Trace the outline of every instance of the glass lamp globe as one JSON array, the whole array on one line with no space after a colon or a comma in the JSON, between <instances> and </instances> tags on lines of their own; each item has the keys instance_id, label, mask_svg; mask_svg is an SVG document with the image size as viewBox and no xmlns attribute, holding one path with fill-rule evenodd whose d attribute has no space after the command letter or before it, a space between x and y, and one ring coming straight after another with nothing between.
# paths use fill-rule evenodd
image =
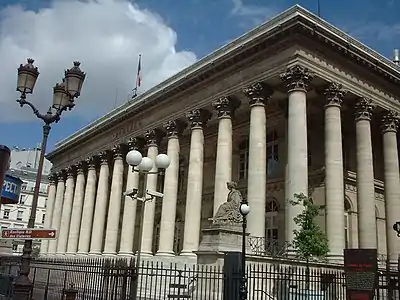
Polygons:
<instances>
[{"instance_id":1,"label":"glass lamp globe","mask_svg":"<svg viewBox=\"0 0 400 300\"><path fill-rule=\"evenodd\" d=\"M248 204L241 204L240 207L240 213L245 216L249 214L250 210L250 208Z\"/></svg>"},{"instance_id":2,"label":"glass lamp globe","mask_svg":"<svg viewBox=\"0 0 400 300\"><path fill-rule=\"evenodd\" d=\"M163 169L167 169L168 168L170 164L170 160L168 156L169 155L163 154L158 154L155 160L155 164L157 168Z\"/></svg>"},{"instance_id":3,"label":"glass lamp globe","mask_svg":"<svg viewBox=\"0 0 400 300\"><path fill-rule=\"evenodd\" d=\"M135 150L132 150L128 152L126 156L126 161L129 165L134 166L138 166L142 161L142 155L139 151Z\"/></svg>"},{"instance_id":4,"label":"glass lamp globe","mask_svg":"<svg viewBox=\"0 0 400 300\"><path fill-rule=\"evenodd\" d=\"M149 172L153 167L153 161L148 157L143 157L139 165L138 166L140 171Z\"/></svg>"}]
</instances>

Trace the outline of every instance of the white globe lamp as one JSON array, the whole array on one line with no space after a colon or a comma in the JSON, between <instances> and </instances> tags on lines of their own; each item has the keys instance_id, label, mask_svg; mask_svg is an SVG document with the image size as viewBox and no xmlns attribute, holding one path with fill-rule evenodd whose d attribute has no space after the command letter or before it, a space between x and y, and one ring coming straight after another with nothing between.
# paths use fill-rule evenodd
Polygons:
<instances>
[{"instance_id":1,"label":"white globe lamp","mask_svg":"<svg viewBox=\"0 0 400 300\"><path fill-rule=\"evenodd\" d=\"M143 157L138 167L140 171L149 172L153 167L153 161L148 157Z\"/></svg>"},{"instance_id":2,"label":"white globe lamp","mask_svg":"<svg viewBox=\"0 0 400 300\"><path fill-rule=\"evenodd\" d=\"M240 213L244 216L248 215L250 211L250 208L248 204L241 204L240 207Z\"/></svg>"},{"instance_id":3,"label":"white globe lamp","mask_svg":"<svg viewBox=\"0 0 400 300\"><path fill-rule=\"evenodd\" d=\"M170 160L168 156L169 155L163 154L158 154L155 160L155 164L157 168L163 169L167 169L168 168L170 164Z\"/></svg>"},{"instance_id":4,"label":"white globe lamp","mask_svg":"<svg viewBox=\"0 0 400 300\"><path fill-rule=\"evenodd\" d=\"M126 156L126 161L129 165L134 166L138 166L142 161L142 155L139 151L135 150L132 150L128 152Z\"/></svg>"}]
</instances>

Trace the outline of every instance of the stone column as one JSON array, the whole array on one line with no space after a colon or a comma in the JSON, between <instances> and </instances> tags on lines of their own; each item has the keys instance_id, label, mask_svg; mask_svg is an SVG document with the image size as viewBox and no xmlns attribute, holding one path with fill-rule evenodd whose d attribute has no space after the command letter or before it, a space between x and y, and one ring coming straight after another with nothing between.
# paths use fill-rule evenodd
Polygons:
<instances>
[{"instance_id":1,"label":"stone column","mask_svg":"<svg viewBox=\"0 0 400 300\"><path fill-rule=\"evenodd\" d=\"M72 208L72 213L70 223L69 238L68 236L67 250L66 254L73 255L77 253L78 249L78 245L81 223L84 197L85 189L85 183L84 164L83 162L79 162L76 167L77 173L77 177L75 189L74 200Z\"/></svg>"},{"instance_id":2,"label":"stone column","mask_svg":"<svg viewBox=\"0 0 400 300\"><path fill-rule=\"evenodd\" d=\"M59 238L61 219L61 217L63 206L65 187L65 173L66 172L62 171L58 173L57 174L57 184L56 195L53 212L51 226L52 228L57 230L57 238ZM48 253L51 254L55 254L57 249L57 244L58 240L50 240L49 242Z\"/></svg>"},{"instance_id":3,"label":"stone column","mask_svg":"<svg viewBox=\"0 0 400 300\"><path fill-rule=\"evenodd\" d=\"M286 241L293 242L294 235L293 231L298 228L293 219L304 210L303 205L294 205L289 202L294 200L294 194L302 194L308 196L308 161L307 128L307 103L306 99L307 89L314 76L308 69L299 65L295 65L280 75L281 79L286 85L288 92L288 141L287 145L288 149L287 158L287 173L285 176L287 190L285 190L286 210L285 221L286 219Z\"/></svg>"},{"instance_id":4,"label":"stone column","mask_svg":"<svg viewBox=\"0 0 400 300\"><path fill-rule=\"evenodd\" d=\"M213 106L217 110L219 122L218 125L218 134L217 147L216 162L214 188L214 205L213 214L215 214L222 203L226 202L228 191L226 183L232 180L232 122L231 117L239 106L240 102L233 98L221 97L213 102Z\"/></svg>"},{"instance_id":5,"label":"stone column","mask_svg":"<svg viewBox=\"0 0 400 300\"><path fill-rule=\"evenodd\" d=\"M49 183L48 192L46 212L44 226L44 228L51 228L52 224L51 225L53 214L53 212L56 195L56 180L57 178L55 174L50 174L49 177ZM48 252L49 241L47 240L41 240L40 254L47 254Z\"/></svg>"},{"instance_id":6,"label":"stone column","mask_svg":"<svg viewBox=\"0 0 400 300\"><path fill-rule=\"evenodd\" d=\"M62 212L60 228L58 238L57 249L56 253L59 255L65 254L67 246L71 218L72 208L74 198L75 178L74 179L75 173L75 166L71 166L67 168L67 174L66 187Z\"/></svg>"},{"instance_id":7,"label":"stone column","mask_svg":"<svg viewBox=\"0 0 400 300\"><path fill-rule=\"evenodd\" d=\"M248 217L248 231L250 236L265 237L265 219L266 197L267 171L266 134L266 117L265 106L266 102L272 95L273 91L266 86L260 83L256 83L243 90L244 94L248 97L250 106L249 152L247 173L248 187L248 191L247 196L250 208L250 213Z\"/></svg>"},{"instance_id":8,"label":"stone column","mask_svg":"<svg viewBox=\"0 0 400 300\"><path fill-rule=\"evenodd\" d=\"M77 254L82 255L88 255L91 237L93 217L95 204L96 194L97 177L96 170L96 157L91 157L85 160L88 166L88 172L87 176L85 192L84 196L83 207L79 237L78 252Z\"/></svg>"},{"instance_id":9,"label":"stone column","mask_svg":"<svg viewBox=\"0 0 400 300\"><path fill-rule=\"evenodd\" d=\"M104 236L105 223L106 221L107 207L109 196L109 174L108 155L108 151L102 151L99 155L101 163L96 197L96 201L94 215L92 230L91 242L89 255L101 255Z\"/></svg>"},{"instance_id":10,"label":"stone column","mask_svg":"<svg viewBox=\"0 0 400 300\"><path fill-rule=\"evenodd\" d=\"M148 256L153 255L152 246L153 246L155 209L157 199L153 199L155 200L145 202L145 206L144 215L140 217L144 217L142 237L141 251L141 255ZM154 163L156 158L158 154L158 146L160 143L163 135L162 131L156 129L146 131L145 136L146 142L148 147L147 156L152 159L153 163ZM147 190L152 191L156 191L157 187L158 174L155 172L159 171L153 164L153 169L149 171L156 174L148 174L147 179Z\"/></svg>"},{"instance_id":11,"label":"stone column","mask_svg":"<svg viewBox=\"0 0 400 300\"><path fill-rule=\"evenodd\" d=\"M186 114L188 121L189 119L191 130L191 136L189 160L186 203L185 214L184 234L183 249L180 255L189 256L196 256L193 252L198 250L201 222L203 182L204 144L204 138L203 129L212 115L209 111L202 109L194 109Z\"/></svg>"},{"instance_id":12,"label":"stone column","mask_svg":"<svg viewBox=\"0 0 400 300\"><path fill-rule=\"evenodd\" d=\"M128 196L124 196L124 207L122 227L121 231L121 235L120 250L118 254L124 256L133 256L133 247L135 231L136 220L137 200L132 198ZM127 177L126 186L126 192L134 188L139 188L139 173L133 171L133 167L129 166ZM143 145L143 141L138 138L131 138L128 142L128 151L141 149Z\"/></svg>"},{"instance_id":13,"label":"stone column","mask_svg":"<svg viewBox=\"0 0 400 300\"><path fill-rule=\"evenodd\" d=\"M326 208L325 212L326 216L326 232L328 239L331 258L342 258L345 245L345 234L344 229L345 225L344 214L344 190L343 167L343 153L342 142L341 119L341 112L340 110L343 99L346 93L343 89L341 84L332 82L325 91L326 102L325 109L325 175L325 196Z\"/></svg>"},{"instance_id":14,"label":"stone column","mask_svg":"<svg viewBox=\"0 0 400 300\"><path fill-rule=\"evenodd\" d=\"M399 238L393 229L393 225L399 220L400 206L400 188L399 167L397 139L397 133L399 126L399 118L398 114L390 110L383 118L382 123L383 143L384 165L384 181L385 203L386 227L387 254L390 261L397 261L399 250Z\"/></svg>"},{"instance_id":15,"label":"stone column","mask_svg":"<svg viewBox=\"0 0 400 300\"><path fill-rule=\"evenodd\" d=\"M112 176L111 190L107 224L106 230L105 245L103 255L117 255L117 245L119 230L119 224L121 209L122 192L123 184L124 169L123 150L121 145L115 145L112 150L114 159L114 164Z\"/></svg>"},{"instance_id":16,"label":"stone column","mask_svg":"<svg viewBox=\"0 0 400 300\"><path fill-rule=\"evenodd\" d=\"M356 103L355 110L356 134L356 147L357 171L356 175L357 187L358 230L359 240L359 248L377 248L376 237L375 195L374 180L373 157L372 149L371 128L370 122L375 107L371 100L363 98Z\"/></svg>"},{"instance_id":17,"label":"stone column","mask_svg":"<svg viewBox=\"0 0 400 300\"><path fill-rule=\"evenodd\" d=\"M186 125L179 120L168 121L164 126L168 137L167 155L170 159L170 166L165 170L164 191L164 195L162 203L162 211L160 229L160 236L159 249L156 255L161 255L170 256L174 255L173 247L174 243L174 238L176 217L176 213L178 190L179 167L180 149L179 138Z\"/></svg>"}]
</instances>

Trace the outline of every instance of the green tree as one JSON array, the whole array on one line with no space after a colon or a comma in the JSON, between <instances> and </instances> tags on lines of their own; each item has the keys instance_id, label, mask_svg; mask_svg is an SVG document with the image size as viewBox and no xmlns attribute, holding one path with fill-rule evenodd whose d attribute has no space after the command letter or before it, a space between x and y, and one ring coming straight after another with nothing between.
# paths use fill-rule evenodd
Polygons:
<instances>
[{"instance_id":1,"label":"green tree","mask_svg":"<svg viewBox=\"0 0 400 300\"><path fill-rule=\"evenodd\" d=\"M321 227L317 224L315 218L320 215L321 206L314 204L312 198L308 197L301 193L294 195L295 200L290 202L293 205L302 205L305 209L295 217L294 221L298 228L293 231L294 233L293 245L299 258L306 260L306 279L307 289L309 289L310 274L309 265L309 260L313 258L325 258L329 251L328 239Z\"/></svg>"}]
</instances>

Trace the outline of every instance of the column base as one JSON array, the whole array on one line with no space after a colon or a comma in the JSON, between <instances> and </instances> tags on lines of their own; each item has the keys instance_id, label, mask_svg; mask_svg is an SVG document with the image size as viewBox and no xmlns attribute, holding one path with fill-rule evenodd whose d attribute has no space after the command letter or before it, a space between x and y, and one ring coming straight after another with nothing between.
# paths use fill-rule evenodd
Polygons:
<instances>
[{"instance_id":1,"label":"column base","mask_svg":"<svg viewBox=\"0 0 400 300\"><path fill-rule=\"evenodd\" d=\"M131 251L132 252L126 251L120 251L118 254L118 256L128 256L130 257L134 255L135 254Z\"/></svg>"},{"instance_id":2,"label":"column base","mask_svg":"<svg viewBox=\"0 0 400 300\"><path fill-rule=\"evenodd\" d=\"M154 256L152 252L144 251L146 252L142 252L140 253L141 257L150 257Z\"/></svg>"},{"instance_id":3,"label":"column base","mask_svg":"<svg viewBox=\"0 0 400 300\"><path fill-rule=\"evenodd\" d=\"M160 256L173 257L177 255L172 251L158 251L155 256Z\"/></svg>"},{"instance_id":4,"label":"column base","mask_svg":"<svg viewBox=\"0 0 400 300\"><path fill-rule=\"evenodd\" d=\"M90 256L100 256L103 254L99 251L92 251L87 254Z\"/></svg>"},{"instance_id":5,"label":"column base","mask_svg":"<svg viewBox=\"0 0 400 300\"><path fill-rule=\"evenodd\" d=\"M191 257L197 257L197 256L193 251L187 250L182 250L182 252L178 255L182 256Z\"/></svg>"},{"instance_id":6,"label":"column base","mask_svg":"<svg viewBox=\"0 0 400 300\"><path fill-rule=\"evenodd\" d=\"M117 254L117 252L104 252L103 251L102 256L116 256Z\"/></svg>"},{"instance_id":7,"label":"column base","mask_svg":"<svg viewBox=\"0 0 400 300\"><path fill-rule=\"evenodd\" d=\"M80 252L78 251L76 254L76 255L81 256L87 256L88 254L88 252L82 252L84 251Z\"/></svg>"},{"instance_id":8,"label":"column base","mask_svg":"<svg viewBox=\"0 0 400 300\"><path fill-rule=\"evenodd\" d=\"M68 256L74 256L78 253L74 252L66 252L65 255Z\"/></svg>"}]
</instances>

